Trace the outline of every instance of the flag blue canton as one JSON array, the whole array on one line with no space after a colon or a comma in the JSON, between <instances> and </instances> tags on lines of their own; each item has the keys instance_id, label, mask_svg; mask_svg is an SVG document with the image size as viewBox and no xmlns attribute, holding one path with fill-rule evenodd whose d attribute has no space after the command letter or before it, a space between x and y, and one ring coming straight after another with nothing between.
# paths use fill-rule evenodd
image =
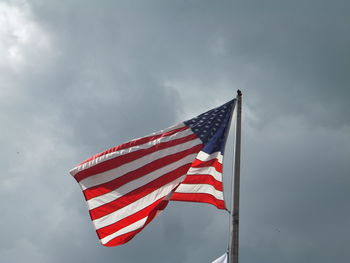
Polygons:
<instances>
[{"instance_id":1,"label":"flag blue canton","mask_svg":"<svg viewBox=\"0 0 350 263\"><path fill-rule=\"evenodd\" d=\"M198 137L204 144L203 151L209 154L219 151L223 154L228 132L234 104L235 104L235 99L234 99L219 107L218 107L199 115L196 117L186 121L184 123L191 128L191 129Z\"/></svg>"}]
</instances>

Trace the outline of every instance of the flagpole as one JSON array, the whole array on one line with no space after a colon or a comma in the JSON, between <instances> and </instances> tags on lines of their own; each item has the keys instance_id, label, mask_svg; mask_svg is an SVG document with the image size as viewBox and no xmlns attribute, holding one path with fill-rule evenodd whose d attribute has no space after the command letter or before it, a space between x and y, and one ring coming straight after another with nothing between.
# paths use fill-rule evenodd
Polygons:
<instances>
[{"instance_id":1,"label":"flagpole","mask_svg":"<svg viewBox=\"0 0 350 263\"><path fill-rule=\"evenodd\" d=\"M233 189L232 198L231 219L230 217L231 223L231 236L229 250L229 263L238 263L239 241L239 208L240 186L240 170L241 138L241 126L242 98L242 94L240 90L237 90L236 104L237 106L236 130L235 139L234 164L234 185Z\"/></svg>"}]
</instances>

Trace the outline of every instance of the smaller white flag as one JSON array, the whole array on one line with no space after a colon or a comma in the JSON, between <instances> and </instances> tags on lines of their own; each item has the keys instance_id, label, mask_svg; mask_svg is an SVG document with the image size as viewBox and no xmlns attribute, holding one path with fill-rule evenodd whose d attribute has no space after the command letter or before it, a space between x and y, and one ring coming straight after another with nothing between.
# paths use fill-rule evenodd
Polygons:
<instances>
[{"instance_id":1,"label":"smaller white flag","mask_svg":"<svg viewBox=\"0 0 350 263\"><path fill-rule=\"evenodd\" d=\"M220 257L212 262L213 263L227 263L227 253L226 253Z\"/></svg>"}]
</instances>

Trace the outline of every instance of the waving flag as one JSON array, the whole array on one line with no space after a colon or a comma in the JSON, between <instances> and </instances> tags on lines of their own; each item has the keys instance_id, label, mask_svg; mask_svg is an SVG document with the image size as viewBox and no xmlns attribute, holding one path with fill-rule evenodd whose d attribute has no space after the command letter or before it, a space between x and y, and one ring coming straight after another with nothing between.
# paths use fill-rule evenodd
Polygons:
<instances>
[{"instance_id":1,"label":"waving flag","mask_svg":"<svg viewBox=\"0 0 350 263\"><path fill-rule=\"evenodd\" d=\"M106 246L115 246L126 243L145 227L157 214L165 208L169 201L184 201L210 203L220 209L225 209L222 180L222 165L224 149L235 101L234 99L221 106L206 112L196 117L145 137L133 140L107 150L84 161L70 171L80 186L82 190L87 203L91 219L96 229L97 234L102 244Z\"/></svg>"}]
</instances>

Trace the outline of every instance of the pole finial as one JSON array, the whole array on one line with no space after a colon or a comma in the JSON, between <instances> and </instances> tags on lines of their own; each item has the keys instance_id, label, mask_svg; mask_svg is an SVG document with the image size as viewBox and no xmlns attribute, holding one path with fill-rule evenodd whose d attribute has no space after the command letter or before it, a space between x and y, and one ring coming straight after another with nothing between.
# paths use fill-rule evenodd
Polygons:
<instances>
[{"instance_id":1,"label":"pole finial","mask_svg":"<svg viewBox=\"0 0 350 263\"><path fill-rule=\"evenodd\" d=\"M237 95L238 97L242 96L242 94L241 90L238 89L237 91Z\"/></svg>"}]
</instances>

